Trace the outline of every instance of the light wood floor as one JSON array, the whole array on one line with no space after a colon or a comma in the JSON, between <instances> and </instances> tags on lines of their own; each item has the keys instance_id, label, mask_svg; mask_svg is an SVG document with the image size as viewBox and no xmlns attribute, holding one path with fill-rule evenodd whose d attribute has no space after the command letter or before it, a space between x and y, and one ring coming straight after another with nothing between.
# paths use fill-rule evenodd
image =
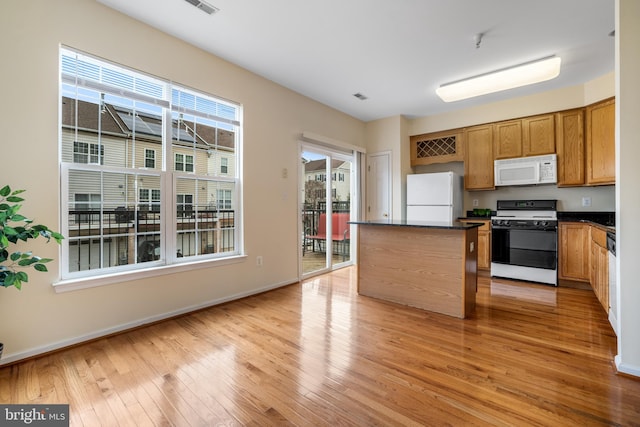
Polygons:
<instances>
[{"instance_id":1,"label":"light wood floor","mask_svg":"<svg viewBox=\"0 0 640 427\"><path fill-rule=\"evenodd\" d=\"M351 267L304 282L0 369L0 403L70 403L72 426L161 425L192 426L227 425L358 425L430 425L555 426L640 425L640 381L616 374L612 362L617 342L592 291L480 279L476 314L465 321L356 295L356 269Z\"/></svg>"},{"instance_id":2,"label":"light wood floor","mask_svg":"<svg viewBox=\"0 0 640 427\"><path fill-rule=\"evenodd\" d=\"M302 269L303 274L310 273L326 268L326 254L323 252L318 252L306 251L302 258L303 270ZM331 265L334 266L337 264L349 261L349 257L344 257L343 255L334 253L332 254Z\"/></svg>"}]
</instances>

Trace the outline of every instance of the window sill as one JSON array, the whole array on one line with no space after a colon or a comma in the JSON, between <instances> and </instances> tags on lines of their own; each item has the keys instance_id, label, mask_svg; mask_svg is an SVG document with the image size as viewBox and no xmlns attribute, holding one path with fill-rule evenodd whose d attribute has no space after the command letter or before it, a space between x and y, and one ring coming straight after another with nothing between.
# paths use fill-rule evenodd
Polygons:
<instances>
[{"instance_id":1,"label":"window sill","mask_svg":"<svg viewBox=\"0 0 640 427\"><path fill-rule=\"evenodd\" d=\"M193 270L233 264L244 262L248 256L245 255L239 255L221 259L203 260L170 265L168 266L161 266L140 270L122 272L106 275L73 279L61 280L52 284L56 293L60 293L90 288L136 280Z\"/></svg>"}]
</instances>

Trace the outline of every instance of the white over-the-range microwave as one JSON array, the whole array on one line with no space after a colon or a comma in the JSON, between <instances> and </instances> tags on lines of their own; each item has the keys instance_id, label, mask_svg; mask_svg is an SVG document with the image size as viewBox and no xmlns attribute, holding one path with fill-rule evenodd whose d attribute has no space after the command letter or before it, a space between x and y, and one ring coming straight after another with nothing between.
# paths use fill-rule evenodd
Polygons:
<instances>
[{"instance_id":1,"label":"white over-the-range microwave","mask_svg":"<svg viewBox=\"0 0 640 427\"><path fill-rule=\"evenodd\" d=\"M549 154L551 155L536 156L506 159L494 160L494 174L496 186L522 185L543 184L552 184L557 182L557 175L556 154Z\"/></svg>"}]
</instances>

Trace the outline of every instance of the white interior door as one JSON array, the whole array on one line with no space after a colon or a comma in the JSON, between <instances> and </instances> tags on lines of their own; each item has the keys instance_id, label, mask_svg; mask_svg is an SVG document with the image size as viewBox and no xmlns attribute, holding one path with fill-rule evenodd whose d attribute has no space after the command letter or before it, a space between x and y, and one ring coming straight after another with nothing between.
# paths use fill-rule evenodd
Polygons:
<instances>
[{"instance_id":1,"label":"white interior door","mask_svg":"<svg viewBox=\"0 0 640 427\"><path fill-rule=\"evenodd\" d=\"M367 156L367 179L366 183L367 193L367 201L366 218L370 220L383 220L392 219L391 210L391 152L382 152L380 153L373 153Z\"/></svg>"}]
</instances>

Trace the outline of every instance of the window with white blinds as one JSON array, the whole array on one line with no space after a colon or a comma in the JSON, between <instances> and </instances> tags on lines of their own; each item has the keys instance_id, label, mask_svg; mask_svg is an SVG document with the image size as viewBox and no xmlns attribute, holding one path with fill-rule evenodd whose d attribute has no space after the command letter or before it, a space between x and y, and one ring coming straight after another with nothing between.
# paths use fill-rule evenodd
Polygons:
<instances>
[{"instance_id":1,"label":"window with white blinds","mask_svg":"<svg viewBox=\"0 0 640 427\"><path fill-rule=\"evenodd\" d=\"M241 108L238 104L66 48L60 50L61 89L60 140L63 212L62 230L64 235L62 280L189 262L193 260L224 258L241 254L239 212L241 208L239 177Z\"/></svg>"}]
</instances>

